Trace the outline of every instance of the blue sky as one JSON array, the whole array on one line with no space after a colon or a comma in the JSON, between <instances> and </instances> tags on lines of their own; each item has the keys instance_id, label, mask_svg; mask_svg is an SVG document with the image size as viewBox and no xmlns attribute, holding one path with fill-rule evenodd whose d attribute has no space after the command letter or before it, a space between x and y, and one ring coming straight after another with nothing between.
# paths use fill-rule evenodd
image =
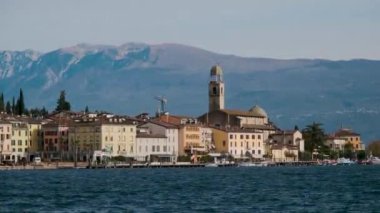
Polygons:
<instances>
[{"instance_id":1,"label":"blue sky","mask_svg":"<svg viewBox=\"0 0 380 213\"><path fill-rule=\"evenodd\" d=\"M16 50L33 49L45 52L62 47L71 46L79 43L106 44L118 45L129 42L142 42L154 44L163 43L178 43L190 45L221 53L257 57L288 58L312 58L345 59L359 58L380 59L380 1L370 0L316 0L312 1L288 0L266 0L261 1L247 0L243 1L219 0L195 0L189 1L171 0L149 1L145 0L127 1L76 1L72 0L60 1L43 0L35 1L24 1L2 0L0 4L0 50Z\"/></svg>"}]
</instances>

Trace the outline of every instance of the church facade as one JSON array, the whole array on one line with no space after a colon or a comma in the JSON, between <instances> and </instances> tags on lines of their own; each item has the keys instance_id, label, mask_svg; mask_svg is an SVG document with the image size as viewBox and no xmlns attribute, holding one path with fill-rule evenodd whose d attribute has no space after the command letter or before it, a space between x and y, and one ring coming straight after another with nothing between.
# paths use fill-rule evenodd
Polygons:
<instances>
[{"instance_id":1,"label":"church facade","mask_svg":"<svg viewBox=\"0 0 380 213\"><path fill-rule=\"evenodd\" d=\"M255 105L246 111L242 110L229 109L225 108L225 87L223 79L223 71L220 66L216 65L210 69L210 79L208 87L209 93L209 111L198 118L198 121L213 129L213 134L212 138L215 145L215 152L228 153L236 159L250 157L259 159L272 156L272 142L271 135L280 132L280 129L275 126L270 120L265 110L259 106ZM279 148L277 144L276 148Z\"/></svg>"}]
</instances>

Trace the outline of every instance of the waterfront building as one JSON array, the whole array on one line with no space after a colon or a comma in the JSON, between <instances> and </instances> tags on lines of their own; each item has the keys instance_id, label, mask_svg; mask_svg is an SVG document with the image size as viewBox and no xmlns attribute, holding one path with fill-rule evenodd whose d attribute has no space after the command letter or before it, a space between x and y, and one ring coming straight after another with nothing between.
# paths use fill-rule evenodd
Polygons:
<instances>
[{"instance_id":1,"label":"waterfront building","mask_svg":"<svg viewBox=\"0 0 380 213\"><path fill-rule=\"evenodd\" d=\"M0 120L0 163L4 161L10 161L12 157L11 137L12 131L12 124L9 122L4 120Z\"/></svg>"},{"instance_id":2,"label":"waterfront building","mask_svg":"<svg viewBox=\"0 0 380 213\"><path fill-rule=\"evenodd\" d=\"M80 119L75 120L69 131L70 149L70 153L77 153L77 159L85 161L89 160L95 150L103 150L107 152L112 156L134 157L136 149L136 122L120 116L105 116L103 117L99 117Z\"/></svg>"},{"instance_id":3,"label":"waterfront building","mask_svg":"<svg viewBox=\"0 0 380 213\"><path fill-rule=\"evenodd\" d=\"M209 94L209 111L198 118L199 121L206 126L216 129L218 129L229 132L239 131L243 132L258 133L262 133L261 140L265 143L269 143L269 135L274 133L279 129L274 124L270 122L267 114L264 109L256 105L247 111L239 110L225 109L225 104L224 97L225 93L223 77L223 72L220 66L213 66L210 71ZM242 149L232 149L233 153L237 152L239 154L233 154L236 156L241 156ZM258 155L256 151L256 156L261 156L265 154L264 152ZM221 149L220 144L217 145L220 147L216 149ZM227 149L227 146L222 149ZM214 141L214 142L216 146L216 141ZM265 148L265 145L261 146ZM262 152L261 148L259 152Z\"/></svg>"},{"instance_id":4,"label":"waterfront building","mask_svg":"<svg viewBox=\"0 0 380 213\"><path fill-rule=\"evenodd\" d=\"M280 131L269 136L270 139L268 144L267 144L270 151L270 156L271 154L272 161L279 162L299 161L299 152L304 152L304 142L302 134L299 130L294 130L292 131Z\"/></svg>"},{"instance_id":5,"label":"waterfront building","mask_svg":"<svg viewBox=\"0 0 380 213\"><path fill-rule=\"evenodd\" d=\"M29 140L30 144L31 144L29 148L29 154L30 158L28 160L32 161L34 157L35 156L40 154L39 152L44 149L43 148L42 131L41 132L42 126L42 121L38 120L28 117L20 117L18 119L26 123L28 128Z\"/></svg>"},{"instance_id":6,"label":"waterfront building","mask_svg":"<svg viewBox=\"0 0 380 213\"><path fill-rule=\"evenodd\" d=\"M345 128L341 128L329 136L327 140L326 139L325 144L331 147L335 145L335 149L343 150L345 144L349 143L352 144L354 150L358 151L359 150L365 150L365 145L362 143L361 138L359 133L357 133L350 129ZM343 144L343 140L345 141Z\"/></svg>"},{"instance_id":7,"label":"waterfront building","mask_svg":"<svg viewBox=\"0 0 380 213\"><path fill-rule=\"evenodd\" d=\"M13 119L8 121L12 124L11 146L12 152L11 156L11 160L15 162L23 161L27 162L26 161L28 158L30 143L30 139L27 123L22 122L17 120L18 119Z\"/></svg>"},{"instance_id":8,"label":"waterfront building","mask_svg":"<svg viewBox=\"0 0 380 213\"><path fill-rule=\"evenodd\" d=\"M68 134L71 121L66 119L62 119L58 121L52 121L48 123L42 125L41 129L43 137L43 151L42 158L52 160L62 160L69 159L70 154L69 149Z\"/></svg>"},{"instance_id":9,"label":"waterfront building","mask_svg":"<svg viewBox=\"0 0 380 213\"><path fill-rule=\"evenodd\" d=\"M137 161L150 162L176 162L176 155L173 154L173 150L169 144L168 139L165 135L157 134L151 134L148 132L139 132L136 136L136 152L134 157Z\"/></svg>"},{"instance_id":10,"label":"waterfront building","mask_svg":"<svg viewBox=\"0 0 380 213\"><path fill-rule=\"evenodd\" d=\"M344 146L346 143L346 139L332 136L328 136L324 143L327 146L332 150L335 151L340 151L344 150Z\"/></svg>"},{"instance_id":11,"label":"waterfront building","mask_svg":"<svg viewBox=\"0 0 380 213\"><path fill-rule=\"evenodd\" d=\"M215 146L215 152L228 154L236 159L245 159L249 158L262 159L265 154L264 133L249 129L231 128L218 128L214 127L216 128L212 128L213 133L212 135Z\"/></svg>"},{"instance_id":12,"label":"waterfront building","mask_svg":"<svg viewBox=\"0 0 380 213\"><path fill-rule=\"evenodd\" d=\"M157 135L163 135L166 137L167 143L167 149L170 154L174 156L176 160L179 154L179 127L176 125L170 123L164 122L157 120L149 120L145 123L140 125L139 127L142 128L147 128L150 134Z\"/></svg>"},{"instance_id":13,"label":"waterfront building","mask_svg":"<svg viewBox=\"0 0 380 213\"><path fill-rule=\"evenodd\" d=\"M206 139L202 142L202 129L204 126L198 122L196 118L185 116L181 116L165 114L160 116L157 120L163 122L170 123L170 124L178 126L179 130L178 135L179 133L178 155L180 156L196 154L200 154L201 155L207 153L208 149L206 145Z\"/></svg>"}]
</instances>

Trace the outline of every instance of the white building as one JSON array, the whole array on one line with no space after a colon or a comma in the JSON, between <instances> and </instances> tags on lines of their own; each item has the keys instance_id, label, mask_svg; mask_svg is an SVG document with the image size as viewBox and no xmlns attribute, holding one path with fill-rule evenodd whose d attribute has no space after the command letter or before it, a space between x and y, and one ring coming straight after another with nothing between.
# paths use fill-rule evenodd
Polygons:
<instances>
[{"instance_id":1,"label":"white building","mask_svg":"<svg viewBox=\"0 0 380 213\"><path fill-rule=\"evenodd\" d=\"M344 147L347 142L346 139L337 137L328 137L324 143L326 146L331 147L329 148L335 151L339 151L344 150Z\"/></svg>"},{"instance_id":2,"label":"white building","mask_svg":"<svg viewBox=\"0 0 380 213\"><path fill-rule=\"evenodd\" d=\"M270 141L269 146L270 152L272 156L272 160L278 162L294 161L298 161L299 159L299 155L298 157L299 152L304 152L304 142L303 137L301 132L297 130L293 130L295 131L281 131L270 135Z\"/></svg>"},{"instance_id":3,"label":"white building","mask_svg":"<svg viewBox=\"0 0 380 213\"><path fill-rule=\"evenodd\" d=\"M12 124L6 121L0 121L0 163L5 160L11 160L12 151L11 144L12 125Z\"/></svg>"},{"instance_id":4,"label":"white building","mask_svg":"<svg viewBox=\"0 0 380 213\"><path fill-rule=\"evenodd\" d=\"M136 146L137 148L134 157L137 161L150 162L175 162L177 156L173 155L172 148L169 144L167 136L156 134L139 133L136 137Z\"/></svg>"},{"instance_id":5,"label":"white building","mask_svg":"<svg viewBox=\"0 0 380 213\"><path fill-rule=\"evenodd\" d=\"M151 120L146 123L139 126L141 128L147 128L149 133L149 134L156 135L162 135L166 137L167 139L167 149L171 154L171 155L175 156L176 160L178 156L179 138L179 131L177 126L169 123L158 121L151 121Z\"/></svg>"},{"instance_id":6,"label":"white building","mask_svg":"<svg viewBox=\"0 0 380 213\"><path fill-rule=\"evenodd\" d=\"M215 149L215 145L212 142L212 128L206 127L202 127L200 128L201 134L201 143L205 148L204 152L209 152L214 149Z\"/></svg>"}]
</instances>

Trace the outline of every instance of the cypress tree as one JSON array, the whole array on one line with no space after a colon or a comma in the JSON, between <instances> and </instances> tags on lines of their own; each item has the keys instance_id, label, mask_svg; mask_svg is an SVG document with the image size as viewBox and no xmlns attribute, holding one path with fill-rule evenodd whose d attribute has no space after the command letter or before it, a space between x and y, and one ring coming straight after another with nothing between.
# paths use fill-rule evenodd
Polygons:
<instances>
[{"instance_id":1,"label":"cypress tree","mask_svg":"<svg viewBox=\"0 0 380 213\"><path fill-rule=\"evenodd\" d=\"M0 100L0 112L4 111L5 109L4 103L5 105L4 101L4 97L3 93L1 93Z\"/></svg>"},{"instance_id":2,"label":"cypress tree","mask_svg":"<svg viewBox=\"0 0 380 213\"><path fill-rule=\"evenodd\" d=\"M12 110L11 105L9 101L7 101L6 105L5 109L6 107L6 112L7 114L11 114L12 112Z\"/></svg>"},{"instance_id":3,"label":"cypress tree","mask_svg":"<svg viewBox=\"0 0 380 213\"><path fill-rule=\"evenodd\" d=\"M65 92L63 89L60 93L60 96L58 100L57 99L57 104L56 111L63 111L68 110L68 112L71 108L70 102L66 101L65 96Z\"/></svg>"},{"instance_id":4,"label":"cypress tree","mask_svg":"<svg viewBox=\"0 0 380 213\"><path fill-rule=\"evenodd\" d=\"M12 112L10 113L14 114L16 111L15 98L13 95L12 101L12 105L11 106Z\"/></svg>"},{"instance_id":5,"label":"cypress tree","mask_svg":"<svg viewBox=\"0 0 380 213\"><path fill-rule=\"evenodd\" d=\"M16 111L17 109L17 114L20 115L24 114L26 111L24 102L24 98L22 89L20 87L19 99L18 97L16 108L17 108Z\"/></svg>"}]
</instances>

